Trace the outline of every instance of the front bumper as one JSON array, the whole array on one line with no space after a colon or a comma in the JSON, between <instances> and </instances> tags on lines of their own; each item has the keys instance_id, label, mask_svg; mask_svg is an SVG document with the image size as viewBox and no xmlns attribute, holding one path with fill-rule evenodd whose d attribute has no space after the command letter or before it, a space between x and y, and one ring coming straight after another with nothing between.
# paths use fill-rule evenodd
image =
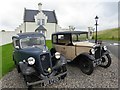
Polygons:
<instances>
[{"instance_id":1,"label":"front bumper","mask_svg":"<svg viewBox=\"0 0 120 90\"><path fill-rule=\"evenodd\" d=\"M27 86L29 86L39 84L42 86L44 86L55 83L56 82L60 81L62 76L67 75L67 71L65 72L64 72L55 76L53 76L46 78L46 79L34 82L27 82Z\"/></svg>"}]
</instances>

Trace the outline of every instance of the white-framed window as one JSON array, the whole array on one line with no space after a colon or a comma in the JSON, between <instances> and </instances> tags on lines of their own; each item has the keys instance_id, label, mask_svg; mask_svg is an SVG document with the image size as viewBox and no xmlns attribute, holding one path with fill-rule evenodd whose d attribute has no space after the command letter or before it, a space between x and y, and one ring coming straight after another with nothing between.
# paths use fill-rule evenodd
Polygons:
<instances>
[{"instance_id":1,"label":"white-framed window","mask_svg":"<svg viewBox=\"0 0 120 90\"><path fill-rule=\"evenodd\" d=\"M45 25L45 19L42 19L42 25Z\"/></svg>"},{"instance_id":2,"label":"white-framed window","mask_svg":"<svg viewBox=\"0 0 120 90\"><path fill-rule=\"evenodd\" d=\"M37 25L45 25L45 19L37 19Z\"/></svg>"},{"instance_id":3,"label":"white-framed window","mask_svg":"<svg viewBox=\"0 0 120 90\"><path fill-rule=\"evenodd\" d=\"M40 19L37 19L37 25L40 25Z\"/></svg>"}]
</instances>

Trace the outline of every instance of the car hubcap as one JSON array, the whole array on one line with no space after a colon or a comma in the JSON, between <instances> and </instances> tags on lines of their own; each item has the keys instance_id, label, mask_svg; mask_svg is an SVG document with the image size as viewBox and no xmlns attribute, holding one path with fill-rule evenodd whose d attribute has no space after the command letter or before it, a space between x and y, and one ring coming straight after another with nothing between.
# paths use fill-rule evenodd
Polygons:
<instances>
[{"instance_id":1,"label":"car hubcap","mask_svg":"<svg viewBox=\"0 0 120 90\"><path fill-rule=\"evenodd\" d=\"M107 65L108 64L108 60L107 56L103 56L105 57L102 57L102 61L101 64L103 65Z\"/></svg>"}]
</instances>

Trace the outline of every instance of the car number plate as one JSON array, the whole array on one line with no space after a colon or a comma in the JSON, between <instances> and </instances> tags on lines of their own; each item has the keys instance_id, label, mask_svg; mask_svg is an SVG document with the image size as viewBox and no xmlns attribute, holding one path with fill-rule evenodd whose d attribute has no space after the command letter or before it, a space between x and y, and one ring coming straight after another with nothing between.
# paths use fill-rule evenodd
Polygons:
<instances>
[{"instance_id":1,"label":"car number plate","mask_svg":"<svg viewBox=\"0 0 120 90\"><path fill-rule=\"evenodd\" d=\"M51 78L50 80L46 80L44 83L44 86L46 86L50 84L52 84L59 81L58 76L57 78L53 77L55 78Z\"/></svg>"}]
</instances>

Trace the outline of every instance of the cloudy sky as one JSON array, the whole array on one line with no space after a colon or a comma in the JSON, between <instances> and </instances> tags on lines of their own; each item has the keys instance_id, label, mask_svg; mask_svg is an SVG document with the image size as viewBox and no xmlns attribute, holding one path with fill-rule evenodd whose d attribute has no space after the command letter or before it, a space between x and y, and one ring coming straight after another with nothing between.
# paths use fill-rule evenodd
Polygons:
<instances>
[{"instance_id":1,"label":"cloudy sky","mask_svg":"<svg viewBox=\"0 0 120 90\"><path fill-rule=\"evenodd\" d=\"M43 4L42 7L43 10L55 10L58 21L58 24L63 28L67 28L71 25L75 27L76 29L85 30L88 28L86 27L94 27L95 21L94 19L96 15L99 17L99 25L98 29L100 30L112 28L118 27L118 1L120 0L58 0L60 1L56 0L2 0L0 4L0 30L6 30L11 31L15 30L15 28L19 26L23 21L24 8L29 9L38 9L38 3L40 2Z\"/></svg>"}]
</instances>

